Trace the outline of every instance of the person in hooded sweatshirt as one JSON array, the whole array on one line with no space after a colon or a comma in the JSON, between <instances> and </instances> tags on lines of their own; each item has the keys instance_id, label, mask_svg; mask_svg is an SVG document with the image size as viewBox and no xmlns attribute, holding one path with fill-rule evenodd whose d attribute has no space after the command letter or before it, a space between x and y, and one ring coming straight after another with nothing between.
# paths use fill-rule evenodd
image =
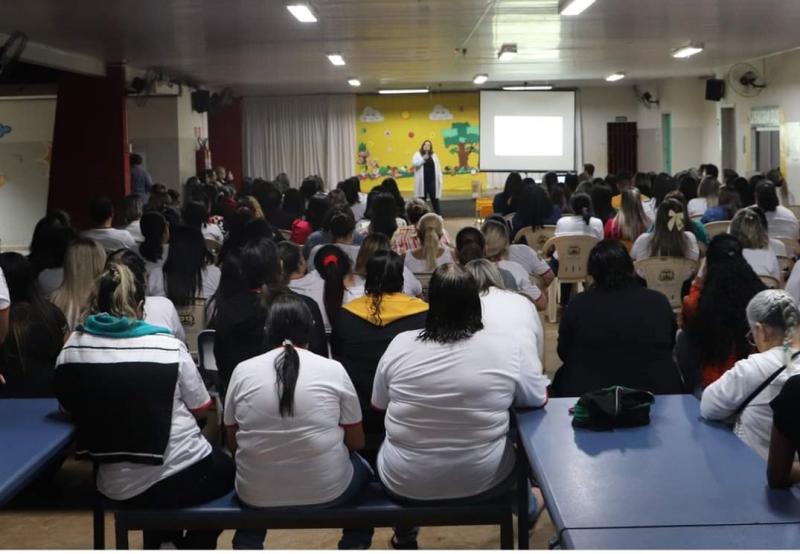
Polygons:
<instances>
[{"instance_id":1,"label":"person in hooded sweatshirt","mask_svg":"<svg viewBox=\"0 0 800 554\"><path fill-rule=\"evenodd\" d=\"M368 261L366 267L365 295L344 305L334 324L331 339L332 356L343 364L356 389L364 416L364 427L367 438L366 457L373 458L384 437L383 414L370 409L373 381L378 363L390 342L401 332L423 328L428 308L427 303L403 293L404 259L393 251L379 250Z\"/></svg>"}]
</instances>

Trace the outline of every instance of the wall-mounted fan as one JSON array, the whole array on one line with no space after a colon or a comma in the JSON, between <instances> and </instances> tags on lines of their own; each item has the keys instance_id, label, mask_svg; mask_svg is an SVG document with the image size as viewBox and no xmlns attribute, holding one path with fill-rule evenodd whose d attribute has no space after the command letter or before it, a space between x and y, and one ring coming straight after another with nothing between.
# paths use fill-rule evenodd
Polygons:
<instances>
[{"instance_id":1,"label":"wall-mounted fan","mask_svg":"<svg viewBox=\"0 0 800 554\"><path fill-rule=\"evenodd\" d=\"M635 85L634 88L634 92L637 98L642 104L642 105L648 109L660 105L660 101L654 97L652 93L648 91L642 91L639 87Z\"/></svg>"},{"instance_id":2,"label":"wall-mounted fan","mask_svg":"<svg viewBox=\"0 0 800 554\"><path fill-rule=\"evenodd\" d=\"M18 60L22 54L29 40L25 34L18 32L12 34L0 48L0 75Z\"/></svg>"},{"instance_id":3,"label":"wall-mounted fan","mask_svg":"<svg viewBox=\"0 0 800 554\"><path fill-rule=\"evenodd\" d=\"M753 97L758 96L767 85L759 71L750 64L740 63L733 66L730 71L728 76L729 84L734 91L741 96L746 97Z\"/></svg>"}]
</instances>

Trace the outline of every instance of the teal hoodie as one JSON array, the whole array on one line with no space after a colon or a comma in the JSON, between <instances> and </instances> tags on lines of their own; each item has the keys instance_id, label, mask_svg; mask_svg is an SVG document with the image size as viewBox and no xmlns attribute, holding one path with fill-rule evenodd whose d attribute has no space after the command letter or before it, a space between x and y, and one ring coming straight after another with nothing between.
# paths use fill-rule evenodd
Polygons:
<instances>
[{"instance_id":1,"label":"teal hoodie","mask_svg":"<svg viewBox=\"0 0 800 554\"><path fill-rule=\"evenodd\" d=\"M92 315L87 317L83 325L78 327L78 331L98 336L114 338L133 338L156 334L172 334L169 329L162 327L151 325L141 320L131 319L127 317L117 317L106 313Z\"/></svg>"}]
</instances>

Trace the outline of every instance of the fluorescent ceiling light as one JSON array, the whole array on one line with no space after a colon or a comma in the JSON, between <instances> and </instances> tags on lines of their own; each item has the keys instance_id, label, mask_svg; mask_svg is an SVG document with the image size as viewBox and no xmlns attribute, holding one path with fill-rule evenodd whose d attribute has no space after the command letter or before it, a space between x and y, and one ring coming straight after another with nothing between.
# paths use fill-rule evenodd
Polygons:
<instances>
[{"instance_id":1,"label":"fluorescent ceiling light","mask_svg":"<svg viewBox=\"0 0 800 554\"><path fill-rule=\"evenodd\" d=\"M330 62L335 66L344 66L346 63L342 55L334 53L335 54L328 54L327 56Z\"/></svg>"},{"instance_id":2,"label":"fluorescent ceiling light","mask_svg":"<svg viewBox=\"0 0 800 554\"><path fill-rule=\"evenodd\" d=\"M606 77L606 81L611 82L613 82L621 80L625 78L625 73L617 72Z\"/></svg>"},{"instance_id":3,"label":"fluorescent ceiling light","mask_svg":"<svg viewBox=\"0 0 800 554\"><path fill-rule=\"evenodd\" d=\"M429 92L429 88L420 88L418 89L382 89L377 92L380 94L420 94Z\"/></svg>"},{"instance_id":4,"label":"fluorescent ceiling light","mask_svg":"<svg viewBox=\"0 0 800 554\"><path fill-rule=\"evenodd\" d=\"M593 4L594 4L596 0L566 0L561 3L559 13L563 16L575 16L580 14Z\"/></svg>"},{"instance_id":5,"label":"fluorescent ceiling light","mask_svg":"<svg viewBox=\"0 0 800 554\"><path fill-rule=\"evenodd\" d=\"M526 85L522 86L506 86L502 87L502 90L509 91L548 91L553 89L553 85Z\"/></svg>"},{"instance_id":6,"label":"fluorescent ceiling light","mask_svg":"<svg viewBox=\"0 0 800 554\"><path fill-rule=\"evenodd\" d=\"M693 45L695 44L691 44L672 51L672 57L679 59L685 59L700 53L704 50L704 46L701 44Z\"/></svg>"},{"instance_id":7,"label":"fluorescent ceiling light","mask_svg":"<svg viewBox=\"0 0 800 554\"><path fill-rule=\"evenodd\" d=\"M349 79L348 80L348 84L353 87L360 87L361 85L361 83L359 79L355 78L351 78Z\"/></svg>"},{"instance_id":8,"label":"fluorescent ceiling light","mask_svg":"<svg viewBox=\"0 0 800 554\"><path fill-rule=\"evenodd\" d=\"M295 4L291 5L287 5L287 8L290 12L299 22L306 23L312 23L317 22L317 19L313 12L309 6L304 4Z\"/></svg>"},{"instance_id":9,"label":"fluorescent ceiling light","mask_svg":"<svg viewBox=\"0 0 800 554\"><path fill-rule=\"evenodd\" d=\"M487 82L489 78L490 77L486 74L478 74L473 78L473 82L474 84L479 85Z\"/></svg>"},{"instance_id":10,"label":"fluorescent ceiling light","mask_svg":"<svg viewBox=\"0 0 800 554\"><path fill-rule=\"evenodd\" d=\"M517 53L517 45L513 43L502 44L500 51L498 53L498 61L504 62L512 60Z\"/></svg>"}]
</instances>

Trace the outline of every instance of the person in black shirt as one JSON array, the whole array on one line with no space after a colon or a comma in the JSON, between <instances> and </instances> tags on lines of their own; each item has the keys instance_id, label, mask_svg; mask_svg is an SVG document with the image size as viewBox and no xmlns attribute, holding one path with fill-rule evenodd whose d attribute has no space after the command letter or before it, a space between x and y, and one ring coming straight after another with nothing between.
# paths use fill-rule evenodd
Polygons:
<instances>
[{"instance_id":1,"label":"person in black shirt","mask_svg":"<svg viewBox=\"0 0 800 554\"><path fill-rule=\"evenodd\" d=\"M794 464L795 457L800 449L800 375L796 375L789 378L778 395L770 403L773 413L773 424L770 440L767 470L767 477L770 488L787 488L800 482L800 467Z\"/></svg>"},{"instance_id":2,"label":"person in black shirt","mask_svg":"<svg viewBox=\"0 0 800 554\"><path fill-rule=\"evenodd\" d=\"M430 198L431 204L435 213L441 214L440 210L439 199L441 195L443 179L440 162L433 150L432 144L430 140L425 140L422 144L419 151L415 153L412 159L412 164L415 169L415 181L414 192L415 196L425 199Z\"/></svg>"}]
</instances>

